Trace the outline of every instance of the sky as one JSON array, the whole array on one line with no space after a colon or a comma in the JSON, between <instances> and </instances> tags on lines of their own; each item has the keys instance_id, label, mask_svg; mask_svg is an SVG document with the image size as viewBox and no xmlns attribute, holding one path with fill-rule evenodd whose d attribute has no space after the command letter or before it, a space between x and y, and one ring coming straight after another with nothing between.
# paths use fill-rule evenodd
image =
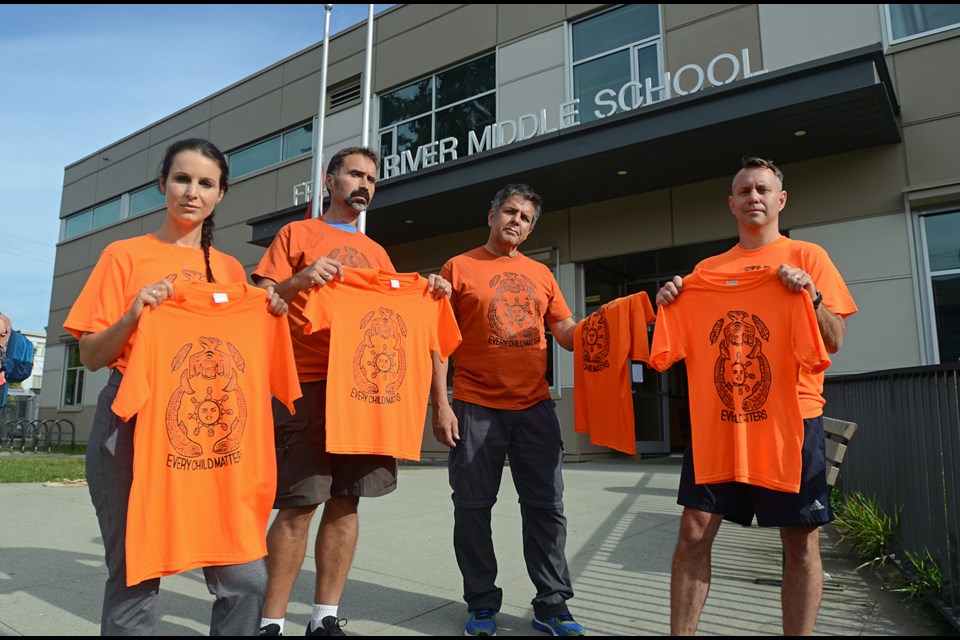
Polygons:
<instances>
[{"instance_id":1,"label":"sky","mask_svg":"<svg viewBox=\"0 0 960 640\"><path fill-rule=\"evenodd\" d=\"M0 6L0 179L0 311L12 317L14 328L44 332L48 318L56 244L59 237L59 216L65 167L139 130L323 39L324 8L322 4L232 5L7 5ZM330 36L367 19L368 4L334 4L330 17ZM375 5L376 13L393 5Z\"/></svg>"}]
</instances>

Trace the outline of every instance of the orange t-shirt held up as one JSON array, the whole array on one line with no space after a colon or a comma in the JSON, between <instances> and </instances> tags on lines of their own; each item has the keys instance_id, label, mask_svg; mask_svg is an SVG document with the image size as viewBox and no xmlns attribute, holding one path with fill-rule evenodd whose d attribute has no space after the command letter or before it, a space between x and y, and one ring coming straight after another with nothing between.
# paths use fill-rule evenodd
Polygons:
<instances>
[{"instance_id":1,"label":"orange t-shirt held up","mask_svg":"<svg viewBox=\"0 0 960 640\"><path fill-rule=\"evenodd\" d=\"M278 397L293 413L293 401L301 396L286 318L268 314L264 290L244 284L215 284L192 282L176 287L174 295L155 309L145 308L139 322L130 358L112 409L123 421L135 416L133 478L129 500L126 543L127 585L197 567L247 563L267 555L265 534L274 499L277 481L271 395Z\"/></svg>"},{"instance_id":2,"label":"orange t-shirt held up","mask_svg":"<svg viewBox=\"0 0 960 640\"><path fill-rule=\"evenodd\" d=\"M736 481L793 493L799 490L802 466L803 423L797 391L800 370L819 374L831 364L821 338L811 300L805 292L790 292L780 281L774 269L729 273L699 270L683 279L683 293L671 304L659 307L651 349L650 365L662 372L681 359L685 360L690 393L691 441L697 485Z\"/></svg>"},{"instance_id":3,"label":"orange t-shirt held up","mask_svg":"<svg viewBox=\"0 0 960 640\"><path fill-rule=\"evenodd\" d=\"M647 326L656 320L647 292L640 292L611 301L578 323L574 338L574 388L575 432L589 434L591 443L612 448L632 455L636 453L636 439L631 371L631 361L649 361L649 351Z\"/></svg>"},{"instance_id":4,"label":"orange t-shirt held up","mask_svg":"<svg viewBox=\"0 0 960 640\"><path fill-rule=\"evenodd\" d=\"M304 309L305 335L309 338L315 331L328 330L331 337L326 394L326 451L339 454L378 454L419 461L433 367L431 351L445 359L460 345L461 337L448 298L435 299L428 289L428 280L415 273L400 274L376 269L348 269L343 282L335 280L322 287L311 290Z\"/></svg>"}]
</instances>

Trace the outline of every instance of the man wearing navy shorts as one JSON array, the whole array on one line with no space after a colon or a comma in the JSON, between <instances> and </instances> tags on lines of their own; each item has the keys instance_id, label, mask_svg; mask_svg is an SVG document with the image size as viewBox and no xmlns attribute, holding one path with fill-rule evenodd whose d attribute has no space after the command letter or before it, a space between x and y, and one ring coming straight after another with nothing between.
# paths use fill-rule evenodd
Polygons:
<instances>
[{"instance_id":1,"label":"man wearing navy shorts","mask_svg":"<svg viewBox=\"0 0 960 640\"><path fill-rule=\"evenodd\" d=\"M798 394L804 430L800 492L794 494L741 483L696 484L691 447L685 452L677 503L684 507L672 568L671 587L671 632L674 636L695 634L710 585L712 545L723 518L748 527L755 516L760 527L779 527L785 556L782 587L783 634L788 635L811 635L822 596L822 566L819 548L819 527L833 520L826 477L823 424L823 374L801 372ZM783 173L770 161L748 156L734 179L728 205L738 224L739 242L731 250L703 261L695 267L728 272L775 268L783 285L792 291L810 294L824 345L830 354L840 351L846 329L845 318L858 310L844 282L826 252L816 244L788 239L779 231L779 215L785 206L787 194L783 189ZM668 305L682 293L682 279L677 275L661 289L656 298L658 305Z\"/></svg>"}]
</instances>

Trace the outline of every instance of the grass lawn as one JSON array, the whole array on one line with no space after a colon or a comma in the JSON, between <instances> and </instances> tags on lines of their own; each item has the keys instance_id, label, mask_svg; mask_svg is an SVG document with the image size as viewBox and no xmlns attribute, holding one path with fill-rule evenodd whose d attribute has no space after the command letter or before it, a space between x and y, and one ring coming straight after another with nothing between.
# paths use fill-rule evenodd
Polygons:
<instances>
[{"instance_id":1,"label":"grass lawn","mask_svg":"<svg viewBox=\"0 0 960 640\"><path fill-rule=\"evenodd\" d=\"M72 456L57 456L38 454L15 454L9 455L3 454L0 458L0 483L35 483L81 479L85 478L84 458Z\"/></svg>"}]
</instances>

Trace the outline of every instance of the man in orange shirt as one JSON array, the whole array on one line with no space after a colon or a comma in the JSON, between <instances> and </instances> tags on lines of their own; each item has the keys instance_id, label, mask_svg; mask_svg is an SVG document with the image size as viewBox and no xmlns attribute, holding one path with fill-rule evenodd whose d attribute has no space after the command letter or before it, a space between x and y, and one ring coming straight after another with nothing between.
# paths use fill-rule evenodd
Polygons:
<instances>
[{"instance_id":1,"label":"man in orange shirt","mask_svg":"<svg viewBox=\"0 0 960 640\"><path fill-rule=\"evenodd\" d=\"M723 518L749 526L755 513L760 526L779 526L785 557L782 588L783 631L785 635L811 635L822 596L822 566L819 548L819 526L833 520L826 481L822 411L823 374L801 373L797 389L804 426L800 493L777 491L742 483L696 484L691 449L685 453L678 503L684 506L672 568L671 591L671 632L675 635L692 635L696 630L710 585L712 544ZM787 290L808 293L813 304L819 331L829 354L840 350L846 329L845 318L858 310L848 290L826 252L816 244L788 239L779 232L779 216L787 201L782 172L770 161L748 156L734 179L728 205L738 224L739 244L725 253L704 260L695 268L729 272L773 269ZM678 275L660 290L656 299L659 306L668 305L682 293L682 280Z\"/></svg>"},{"instance_id":2,"label":"man in orange shirt","mask_svg":"<svg viewBox=\"0 0 960 640\"><path fill-rule=\"evenodd\" d=\"M553 635L583 635L583 627L572 618L565 602L574 596L565 556L566 520L563 514L561 465L563 456L559 419L545 379L546 355L545 322L559 345L571 352L576 323L549 268L523 255L517 250L533 230L541 210L541 199L528 185L514 184L505 186L495 197L488 215L489 236L485 245L448 260L440 274L453 285L451 301L463 340L454 356L453 407L447 397L447 365L435 358L432 396L434 436L450 448L449 475L455 510L454 547L464 584L464 597L469 613L463 635L496 635L495 616L502 604L502 590L496 586L497 564L492 542L491 509L496 501L505 459L509 455L511 471L521 504L524 555L529 576L536 586L533 627Z\"/></svg>"},{"instance_id":3,"label":"man in orange shirt","mask_svg":"<svg viewBox=\"0 0 960 640\"><path fill-rule=\"evenodd\" d=\"M395 270L384 249L357 229L359 214L367 209L374 195L379 157L370 147L348 147L337 152L330 160L324 180L330 196L330 207L322 218L301 220L282 227L251 276L260 287L271 286L289 305L289 318L295 358L303 397L295 402L296 415L291 415L280 403L274 402L278 479L275 519L267 535L269 580L259 635L282 635L287 604L305 557L310 525L318 505L324 504L315 550L316 578L313 610L306 635L342 635L339 605L358 540L358 498L383 496L396 489L397 463L393 457L380 455L337 455L326 452L326 429L347 429L350 425L325 425L327 365L330 341L329 330L306 336L304 310L309 290L344 277L343 266ZM450 285L432 273L427 286L436 298L450 294Z\"/></svg>"}]
</instances>

